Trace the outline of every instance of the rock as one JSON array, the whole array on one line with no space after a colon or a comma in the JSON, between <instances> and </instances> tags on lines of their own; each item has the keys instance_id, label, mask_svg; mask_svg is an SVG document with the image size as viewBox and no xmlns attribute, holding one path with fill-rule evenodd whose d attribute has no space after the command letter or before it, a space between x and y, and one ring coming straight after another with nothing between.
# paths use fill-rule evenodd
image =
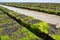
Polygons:
<instances>
[{"instance_id":1,"label":"rock","mask_svg":"<svg viewBox=\"0 0 60 40\"><path fill-rule=\"evenodd\" d=\"M59 24L55 26L57 27L55 28L60 28L60 24Z\"/></svg>"}]
</instances>

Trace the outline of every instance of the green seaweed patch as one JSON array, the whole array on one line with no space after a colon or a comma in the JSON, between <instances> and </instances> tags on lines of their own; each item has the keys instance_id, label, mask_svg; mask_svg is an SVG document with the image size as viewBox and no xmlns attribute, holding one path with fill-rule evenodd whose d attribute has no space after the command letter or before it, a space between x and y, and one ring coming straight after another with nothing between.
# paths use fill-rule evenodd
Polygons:
<instances>
[{"instance_id":1,"label":"green seaweed patch","mask_svg":"<svg viewBox=\"0 0 60 40\"><path fill-rule=\"evenodd\" d=\"M6 19L7 20L2 20L2 24L3 22L5 24L10 22L9 18L8 20Z\"/></svg>"},{"instance_id":2,"label":"green seaweed patch","mask_svg":"<svg viewBox=\"0 0 60 40\"><path fill-rule=\"evenodd\" d=\"M0 15L0 19L2 17L6 17L6 15Z\"/></svg>"},{"instance_id":3,"label":"green seaweed patch","mask_svg":"<svg viewBox=\"0 0 60 40\"><path fill-rule=\"evenodd\" d=\"M54 38L56 40L60 40L60 35L56 35L52 34L52 38Z\"/></svg>"},{"instance_id":4,"label":"green seaweed patch","mask_svg":"<svg viewBox=\"0 0 60 40\"><path fill-rule=\"evenodd\" d=\"M11 15L15 16L13 11L11 11L7 12Z\"/></svg>"},{"instance_id":5,"label":"green seaweed patch","mask_svg":"<svg viewBox=\"0 0 60 40\"><path fill-rule=\"evenodd\" d=\"M35 35L27 29L25 28L23 28L20 33L23 33L21 34L26 35L19 39L22 40L31 40L36 39L40 40L40 38Z\"/></svg>"},{"instance_id":6,"label":"green seaweed patch","mask_svg":"<svg viewBox=\"0 0 60 40\"><path fill-rule=\"evenodd\" d=\"M9 40L9 39L8 35L2 35L1 38L1 40Z\"/></svg>"},{"instance_id":7,"label":"green seaweed patch","mask_svg":"<svg viewBox=\"0 0 60 40\"><path fill-rule=\"evenodd\" d=\"M31 28L34 29L38 28L38 29L47 34L48 34L49 27L48 23L42 21L42 22L34 24L31 25Z\"/></svg>"},{"instance_id":8,"label":"green seaweed patch","mask_svg":"<svg viewBox=\"0 0 60 40\"><path fill-rule=\"evenodd\" d=\"M1 32L5 29L2 28L0 28L0 32Z\"/></svg>"},{"instance_id":9,"label":"green seaweed patch","mask_svg":"<svg viewBox=\"0 0 60 40\"><path fill-rule=\"evenodd\" d=\"M24 27L18 30L18 31L14 33L14 39L15 39L19 38L17 39L20 40L31 40L35 39L40 40L40 38L35 35L27 29ZM17 37L17 38L16 38L16 37Z\"/></svg>"}]
</instances>

